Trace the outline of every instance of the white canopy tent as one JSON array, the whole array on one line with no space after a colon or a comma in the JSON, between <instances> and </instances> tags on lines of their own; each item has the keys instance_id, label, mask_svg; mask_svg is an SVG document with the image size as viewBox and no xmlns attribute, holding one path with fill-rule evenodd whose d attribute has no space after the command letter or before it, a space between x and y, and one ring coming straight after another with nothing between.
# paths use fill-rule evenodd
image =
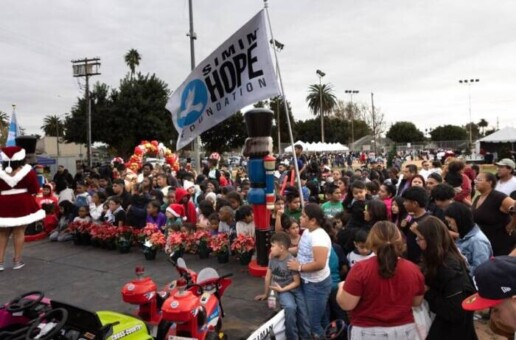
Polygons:
<instances>
[{"instance_id":1,"label":"white canopy tent","mask_svg":"<svg viewBox=\"0 0 516 340\"><path fill-rule=\"evenodd\" d=\"M516 128L510 127L506 127L485 137L477 141L482 142L489 142L493 143L508 142L516 142Z\"/></svg>"},{"instance_id":2,"label":"white canopy tent","mask_svg":"<svg viewBox=\"0 0 516 340\"><path fill-rule=\"evenodd\" d=\"M481 148L481 143L511 143L514 150L514 143L516 143L516 128L510 127L506 127L499 130L481 139L477 140L475 144L476 152L479 153Z\"/></svg>"},{"instance_id":3,"label":"white canopy tent","mask_svg":"<svg viewBox=\"0 0 516 340\"><path fill-rule=\"evenodd\" d=\"M340 143L323 143L319 142L315 143L306 143L301 141L297 141L294 145L302 145L305 152L342 152L349 151L348 147ZM284 152L288 153L292 153L292 147L290 146L286 148L285 147Z\"/></svg>"}]
</instances>

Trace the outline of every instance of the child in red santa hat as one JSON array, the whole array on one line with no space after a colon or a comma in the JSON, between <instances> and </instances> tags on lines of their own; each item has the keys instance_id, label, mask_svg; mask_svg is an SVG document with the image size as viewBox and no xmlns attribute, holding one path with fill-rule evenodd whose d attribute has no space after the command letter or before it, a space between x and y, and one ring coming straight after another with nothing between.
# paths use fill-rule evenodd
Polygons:
<instances>
[{"instance_id":1,"label":"child in red santa hat","mask_svg":"<svg viewBox=\"0 0 516 340\"><path fill-rule=\"evenodd\" d=\"M167 233L174 231L180 231L182 227L184 222L186 221L185 210L183 205L174 203L167 207L166 211L166 215L167 219L166 226Z\"/></svg>"},{"instance_id":2,"label":"child in red santa hat","mask_svg":"<svg viewBox=\"0 0 516 340\"><path fill-rule=\"evenodd\" d=\"M26 153L24 149L16 146L12 146L1 148L0 154L2 161L2 169L0 169L0 271L4 271L4 258L10 233L13 233L14 249L13 269L19 269L23 267L22 255L24 243L25 229L28 224L41 220L45 217L45 211L41 209L36 202L34 196L39 192L40 186L35 172L30 165L25 164Z\"/></svg>"}]
</instances>

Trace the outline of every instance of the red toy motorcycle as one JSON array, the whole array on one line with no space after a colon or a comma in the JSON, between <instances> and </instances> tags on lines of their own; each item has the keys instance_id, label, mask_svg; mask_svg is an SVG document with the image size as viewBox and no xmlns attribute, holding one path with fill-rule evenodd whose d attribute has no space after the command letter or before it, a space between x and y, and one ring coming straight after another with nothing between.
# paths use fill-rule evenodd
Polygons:
<instances>
[{"instance_id":1,"label":"red toy motorcycle","mask_svg":"<svg viewBox=\"0 0 516 340\"><path fill-rule=\"evenodd\" d=\"M178 340L183 339L220 339L219 333L221 329L223 313L221 298L224 292L232 282L228 277L233 275L230 274L220 277L214 268L204 268L198 274L187 268L185 261L180 257L175 265L180 275L179 280L174 280L162 290L158 292L156 284L148 277L143 277L143 268L137 267L136 271L138 278L125 285L122 289L122 295L123 301L132 304L138 305L137 315L151 326L151 332L156 339Z\"/></svg>"}]
</instances>

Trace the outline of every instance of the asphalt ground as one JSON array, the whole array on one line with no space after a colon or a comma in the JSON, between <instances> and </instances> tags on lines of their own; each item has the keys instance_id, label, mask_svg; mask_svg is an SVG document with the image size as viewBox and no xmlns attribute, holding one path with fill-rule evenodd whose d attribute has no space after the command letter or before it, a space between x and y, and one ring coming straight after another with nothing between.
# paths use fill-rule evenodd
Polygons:
<instances>
[{"instance_id":1,"label":"asphalt ground","mask_svg":"<svg viewBox=\"0 0 516 340\"><path fill-rule=\"evenodd\" d=\"M5 303L20 294L34 290L43 291L48 298L72 304L91 311L110 310L125 313L132 313L136 307L125 303L121 299L121 289L124 284L135 278L134 270L137 265L143 265L145 269L145 276L150 276L159 287L163 287L172 280L177 279L178 274L163 252L159 253L155 261L146 261L142 252L134 246L129 254L120 254L115 249L111 251L90 246L77 246L70 242L59 243L44 240L26 243L24 253L25 267L19 270L12 270L12 244L9 245L5 259L6 269L0 273L0 303ZM186 254L184 258L189 268L197 272L206 267L212 267L221 275L233 273L233 284L225 291L222 301L225 313L222 330L231 339L245 338L274 314L267 307L266 302L256 302L253 297L263 292L263 279L250 276L247 271L247 267L240 265L234 257L226 264L219 264L215 257L201 259L196 255Z\"/></svg>"},{"instance_id":2,"label":"asphalt ground","mask_svg":"<svg viewBox=\"0 0 516 340\"><path fill-rule=\"evenodd\" d=\"M34 290L43 291L47 297L72 304L91 311L108 310L131 314L135 308L123 302L121 296L121 289L124 284L135 278L134 270L137 265L145 265L145 276L150 276L159 287L163 287L172 280L177 279L178 275L174 267L167 260L165 253L159 253L155 261L146 261L142 252L134 246L129 254L120 254L115 250L111 251L90 246L77 246L70 242L59 243L44 240L26 243L24 254L25 267L19 270L13 270L9 259L13 258L11 242L5 258L6 270L0 273L0 303L5 303L20 294ZM241 266L235 258L231 258L228 264L219 264L215 257L201 259L196 255L186 254L184 258L189 268L197 272L206 267L215 268L220 275L233 273L233 283L226 291L222 299L225 315L223 322L223 330L229 339L244 339L274 314L268 309L265 302L254 302L254 296L263 292L263 279L253 277L248 274L246 266ZM478 337L482 340L496 340L504 338L492 334L485 321L475 321Z\"/></svg>"}]
</instances>

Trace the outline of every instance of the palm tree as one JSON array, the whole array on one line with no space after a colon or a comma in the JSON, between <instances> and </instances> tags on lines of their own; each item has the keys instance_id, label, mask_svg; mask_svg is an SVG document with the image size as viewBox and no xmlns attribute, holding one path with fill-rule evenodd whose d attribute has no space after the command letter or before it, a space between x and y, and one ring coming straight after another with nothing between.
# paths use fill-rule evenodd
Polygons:
<instances>
[{"instance_id":1,"label":"palm tree","mask_svg":"<svg viewBox=\"0 0 516 340\"><path fill-rule=\"evenodd\" d=\"M306 101L310 110L311 110L314 115L320 115L322 110L321 123L321 139L324 143L324 114L332 112L334 108L337 104L337 99L334 93L332 84L313 84L309 86L308 96L306 97Z\"/></svg>"},{"instance_id":2,"label":"palm tree","mask_svg":"<svg viewBox=\"0 0 516 340\"><path fill-rule=\"evenodd\" d=\"M125 55L124 59L126 63L130 69L131 73L131 78L133 78L135 72L136 66L139 66L139 63L141 59L140 55L136 49L130 49L126 55Z\"/></svg>"},{"instance_id":3,"label":"palm tree","mask_svg":"<svg viewBox=\"0 0 516 340\"><path fill-rule=\"evenodd\" d=\"M482 135L485 135L485 128L488 127L488 122L484 119L482 118L478 124L477 125L482 131Z\"/></svg>"},{"instance_id":4,"label":"palm tree","mask_svg":"<svg viewBox=\"0 0 516 340\"><path fill-rule=\"evenodd\" d=\"M64 135L64 123L58 115L48 115L44 118L43 123L45 123L41 127L41 128L44 132L46 136L58 137Z\"/></svg>"}]
</instances>

